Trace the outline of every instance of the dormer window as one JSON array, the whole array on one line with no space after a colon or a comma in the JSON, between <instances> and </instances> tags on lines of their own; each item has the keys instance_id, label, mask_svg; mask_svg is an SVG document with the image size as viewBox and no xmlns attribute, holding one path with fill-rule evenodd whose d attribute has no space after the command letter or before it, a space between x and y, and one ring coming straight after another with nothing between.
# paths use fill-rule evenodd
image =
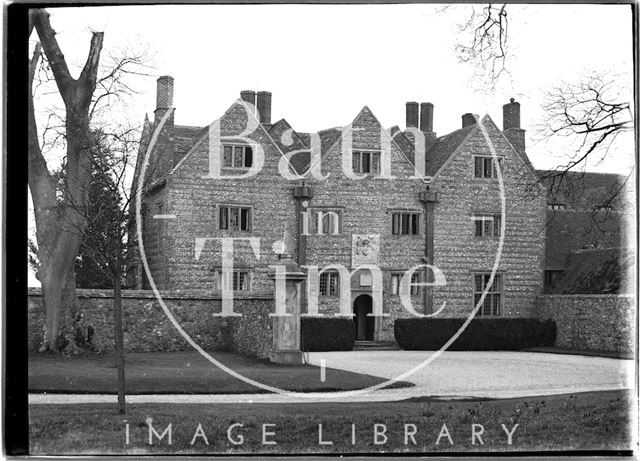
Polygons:
<instances>
[{"instance_id":1,"label":"dormer window","mask_svg":"<svg viewBox=\"0 0 640 461\"><path fill-rule=\"evenodd\" d=\"M352 156L352 167L354 173L359 173L380 174L380 151L353 151Z\"/></svg>"},{"instance_id":2,"label":"dormer window","mask_svg":"<svg viewBox=\"0 0 640 461\"><path fill-rule=\"evenodd\" d=\"M222 166L226 168L250 168L253 164L253 152L251 147L245 145L223 144L223 159Z\"/></svg>"}]
</instances>

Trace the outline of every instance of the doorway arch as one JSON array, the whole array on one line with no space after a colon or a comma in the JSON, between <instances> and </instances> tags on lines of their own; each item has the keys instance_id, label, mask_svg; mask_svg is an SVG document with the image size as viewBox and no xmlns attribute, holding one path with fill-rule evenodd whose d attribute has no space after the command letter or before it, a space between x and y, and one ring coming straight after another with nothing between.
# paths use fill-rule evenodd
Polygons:
<instances>
[{"instance_id":1,"label":"doorway arch","mask_svg":"<svg viewBox=\"0 0 640 461\"><path fill-rule=\"evenodd\" d=\"M374 341L375 317L367 315L372 313L372 299L370 295L362 294L354 300L353 310L354 316L355 339L358 341Z\"/></svg>"}]
</instances>

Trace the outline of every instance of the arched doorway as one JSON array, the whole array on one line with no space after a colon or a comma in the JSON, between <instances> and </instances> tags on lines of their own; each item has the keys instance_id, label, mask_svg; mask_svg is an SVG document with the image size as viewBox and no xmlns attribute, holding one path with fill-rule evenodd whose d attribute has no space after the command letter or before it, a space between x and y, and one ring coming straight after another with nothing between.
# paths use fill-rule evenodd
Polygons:
<instances>
[{"instance_id":1,"label":"arched doorway","mask_svg":"<svg viewBox=\"0 0 640 461\"><path fill-rule=\"evenodd\" d=\"M372 299L370 295L363 294L357 297L354 302L353 310L354 314L355 338L358 341L373 341L374 337L374 323L375 317L366 315L372 313Z\"/></svg>"}]
</instances>

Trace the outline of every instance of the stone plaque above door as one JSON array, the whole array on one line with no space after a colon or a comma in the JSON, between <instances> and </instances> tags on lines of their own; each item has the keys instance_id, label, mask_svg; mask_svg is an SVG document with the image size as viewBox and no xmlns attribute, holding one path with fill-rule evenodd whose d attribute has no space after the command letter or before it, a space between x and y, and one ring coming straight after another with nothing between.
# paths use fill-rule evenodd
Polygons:
<instances>
[{"instance_id":1,"label":"stone plaque above door","mask_svg":"<svg viewBox=\"0 0 640 461\"><path fill-rule=\"evenodd\" d=\"M380 234L352 234L352 257L351 264L352 268L365 264L379 264L380 242Z\"/></svg>"}]
</instances>

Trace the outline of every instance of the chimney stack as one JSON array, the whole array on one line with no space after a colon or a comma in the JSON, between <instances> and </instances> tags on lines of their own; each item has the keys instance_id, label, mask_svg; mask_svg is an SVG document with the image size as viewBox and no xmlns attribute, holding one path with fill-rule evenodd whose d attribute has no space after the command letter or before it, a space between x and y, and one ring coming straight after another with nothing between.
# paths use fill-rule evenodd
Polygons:
<instances>
[{"instance_id":1,"label":"chimney stack","mask_svg":"<svg viewBox=\"0 0 640 461\"><path fill-rule=\"evenodd\" d=\"M522 155L526 155L525 134L525 130L520 127L520 103L516 102L514 98L510 98L510 102L504 105L503 106L503 133L515 149L517 151Z\"/></svg>"},{"instance_id":2,"label":"chimney stack","mask_svg":"<svg viewBox=\"0 0 640 461\"><path fill-rule=\"evenodd\" d=\"M420 130L424 132L433 132L433 117L434 105L428 102L424 103L424 102L420 104Z\"/></svg>"},{"instance_id":3,"label":"chimney stack","mask_svg":"<svg viewBox=\"0 0 640 461\"><path fill-rule=\"evenodd\" d=\"M251 90L245 90L240 92L240 96L242 100L253 105L254 107L256 104L256 95L255 91Z\"/></svg>"},{"instance_id":4,"label":"chimney stack","mask_svg":"<svg viewBox=\"0 0 640 461\"><path fill-rule=\"evenodd\" d=\"M260 123L266 125L271 125L271 104L272 96L271 92L265 91L258 91L257 96L257 110L259 115Z\"/></svg>"},{"instance_id":5,"label":"chimney stack","mask_svg":"<svg viewBox=\"0 0 640 461\"><path fill-rule=\"evenodd\" d=\"M514 128L520 129L520 103L516 102L514 98L510 98L510 102L504 105L503 106L503 131Z\"/></svg>"},{"instance_id":6,"label":"chimney stack","mask_svg":"<svg viewBox=\"0 0 640 461\"><path fill-rule=\"evenodd\" d=\"M462 117L462 128L475 124L477 115L470 113L465 113Z\"/></svg>"},{"instance_id":7,"label":"chimney stack","mask_svg":"<svg viewBox=\"0 0 640 461\"><path fill-rule=\"evenodd\" d=\"M418 115L419 107L417 102L406 102L406 127L409 128L413 127L414 128L418 128Z\"/></svg>"},{"instance_id":8,"label":"chimney stack","mask_svg":"<svg viewBox=\"0 0 640 461\"><path fill-rule=\"evenodd\" d=\"M172 76L165 75L158 78L157 81L157 87L156 108L154 112L155 118L155 123L157 124L169 108L173 107L173 102L174 80Z\"/></svg>"}]
</instances>

